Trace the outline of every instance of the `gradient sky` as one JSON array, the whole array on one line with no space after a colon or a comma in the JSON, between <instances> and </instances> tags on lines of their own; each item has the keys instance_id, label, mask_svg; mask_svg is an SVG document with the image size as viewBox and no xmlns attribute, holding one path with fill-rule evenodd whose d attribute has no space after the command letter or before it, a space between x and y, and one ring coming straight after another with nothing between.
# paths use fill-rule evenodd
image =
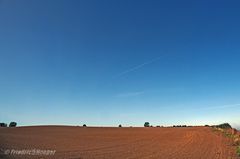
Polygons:
<instances>
[{"instance_id":1,"label":"gradient sky","mask_svg":"<svg viewBox=\"0 0 240 159\"><path fill-rule=\"evenodd\" d=\"M147 1L101 0L41 1L26 1L0 0L0 121L5 122L16 121L21 125L54 124L80 125L84 124L96 126L116 126L120 123L124 126L142 126L146 120L154 125L191 124L216 124L224 122L228 122L236 126L240 123L240 19L240 1L192 1Z\"/></svg>"}]
</instances>

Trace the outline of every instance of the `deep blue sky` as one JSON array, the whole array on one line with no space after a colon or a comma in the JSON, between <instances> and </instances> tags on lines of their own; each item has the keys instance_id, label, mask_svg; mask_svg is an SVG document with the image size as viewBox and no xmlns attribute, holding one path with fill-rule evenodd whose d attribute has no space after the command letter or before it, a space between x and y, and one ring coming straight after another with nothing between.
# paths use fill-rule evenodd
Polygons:
<instances>
[{"instance_id":1,"label":"deep blue sky","mask_svg":"<svg viewBox=\"0 0 240 159\"><path fill-rule=\"evenodd\" d=\"M1 0L0 6L0 121L7 122L16 121L21 125L47 124L96 125L114 126L119 124L141 126L146 120L155 125L190 124L215 124L223 122L229 122L234 125L240 122L239 116L240 112L240 24L240 3L236 1L190 1L115 1L111 0L107 1L73 1L40 1L15 1Z\"/></svg>"}]
</instances>

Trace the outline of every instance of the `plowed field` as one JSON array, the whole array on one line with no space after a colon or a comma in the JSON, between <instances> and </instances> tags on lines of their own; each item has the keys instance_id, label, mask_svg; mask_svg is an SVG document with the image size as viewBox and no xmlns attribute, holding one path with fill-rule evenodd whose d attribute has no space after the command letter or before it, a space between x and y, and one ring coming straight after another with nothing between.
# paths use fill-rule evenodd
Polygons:
<instances>
[{"instance_id":1,"label":"plowed field","mask_svg":"<svg viewBox=\"0 0 240 159\"><path fill-rule=\"evenodd\" d=\"M89 127L85 128L81 127L55 126L39 126L35 127L2 128L0 128L0 138L1 158L27 158L47 159L51 158L56 159L125 159L201 159L237 159L234 148L228 139L221 134L213 131L211 128L203 127L171 128L93 128ZM18 154L2 154L8 150L56 150L55 155L40 155Z\"/></svg>"}]
</instances>

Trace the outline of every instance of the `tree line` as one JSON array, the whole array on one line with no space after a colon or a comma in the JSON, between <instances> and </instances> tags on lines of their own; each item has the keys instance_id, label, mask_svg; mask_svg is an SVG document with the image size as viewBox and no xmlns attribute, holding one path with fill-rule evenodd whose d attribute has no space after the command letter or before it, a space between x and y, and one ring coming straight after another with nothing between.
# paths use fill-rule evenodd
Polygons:
<instances>
[{"instance_id":1,"label":"tree line","mask_svg":"<svg viewBox=\"0 0 240 159\"><path fill-rule=\"evenodd\" d=\"M15 122L10 122L8 126L7 123L0 123L0 127L9 127L7 126L12 127L16 127L17 125L17 123Z\"/></svg>"}]
</instances>

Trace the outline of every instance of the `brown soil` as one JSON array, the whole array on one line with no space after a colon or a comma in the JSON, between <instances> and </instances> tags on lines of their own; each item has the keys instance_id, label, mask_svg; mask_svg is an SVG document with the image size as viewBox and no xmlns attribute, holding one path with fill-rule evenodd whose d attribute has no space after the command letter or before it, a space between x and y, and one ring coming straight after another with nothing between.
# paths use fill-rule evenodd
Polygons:
<instances>
[{"instance_id":1,"label":"brown soil","mask_svg":"<svg viewBox=\"0 0 240 159\"><path fill-rule=\"evenodd\" d=\"M8 149L13 149L18 150L27 149L56 150L55 155L49 156L10 155L1 155L0 158L28 158L47 159L49 158L60 159L64 158L69 159L149 159L237 159L235 152L235 148L228 139L218 132L214 132L211 128L203 127L175 128L93 128L89 127L85 128L81 127L55 126L40 126L36 127L3 128L0 129L0 147L1 151Z\"/></svg>"}]
</instances>

